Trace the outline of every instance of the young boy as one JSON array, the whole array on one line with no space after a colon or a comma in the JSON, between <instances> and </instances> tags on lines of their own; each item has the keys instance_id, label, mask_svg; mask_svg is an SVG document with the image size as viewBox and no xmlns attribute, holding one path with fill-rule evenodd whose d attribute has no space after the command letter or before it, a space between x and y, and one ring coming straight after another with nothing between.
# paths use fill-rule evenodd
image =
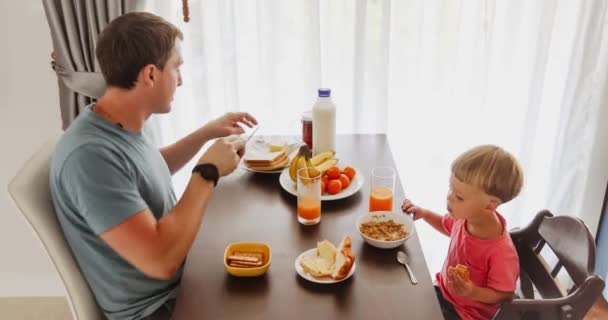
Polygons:
<instances>
[{"instance_id":1,"label":"young boy","mask_svg":"<svg viewBox=\"0 0 608 320\"><path fill-rule=\"evenodd\" d=\"M519 262L516 250L509 235L505 220L496 210L498 206L515 198L521 190L523 182L523 175L519 164L513 156L501 148L491 145L482 145L467 151L458 157L452 164L449 191L447 197L447 214L443 216L416 205L408 199L403 200L402 210L414 215L415 220L422 218L437 230L451 238L448 254L441 271L436 276L436 291L445 319L491 319L494 315L502 302L510 300L516 288L516 282L519 275Z\"/></svg>"}]
</instances>

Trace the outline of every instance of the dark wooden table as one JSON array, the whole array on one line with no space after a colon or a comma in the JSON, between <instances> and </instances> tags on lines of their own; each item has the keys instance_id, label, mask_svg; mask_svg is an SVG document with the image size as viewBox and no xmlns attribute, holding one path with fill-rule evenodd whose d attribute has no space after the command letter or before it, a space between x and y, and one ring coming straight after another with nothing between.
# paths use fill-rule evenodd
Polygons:
<instances>
[{"instance_id":1,"label":"dark wooden table","mask_svg":"<svg viewBox=\"0 0 608 320\"><path fill-rule=\"evenodd\" d=\"M416 232L408 239L403 247L390 250L377 249L366 244L356 230L355 221L358 216L368 211L369 183L371 169L375 166L394 166L392 155L385 135L338 135L337 152L341 166L353 164L365 178L365 184L357 194L346 199L322 203L322 220L317 226L305 226L298 224L296 216L296 198L286 192L279 186L278 175L255 174L241 169L232 175L221 180L213 195L199 232L187 259L173 320L189 319L307 319L443 319ZM353 241L357 267L354 275L344 282L328 285L311 283L297 275L293 262L301 252L316 247L317 241L327 239L337 245L344 235L349 235ZM268 274L255 278L236 278L226 273L223 264L223 253L229 243L242 241L266 242L272 249L272 262ZM411 258L411 266L419 281L418 285L411 285L406 269L395 260L397 250L404 250ZM397 211L404 191L398 177L393 208Z\"/></svg>"}]
</instances>

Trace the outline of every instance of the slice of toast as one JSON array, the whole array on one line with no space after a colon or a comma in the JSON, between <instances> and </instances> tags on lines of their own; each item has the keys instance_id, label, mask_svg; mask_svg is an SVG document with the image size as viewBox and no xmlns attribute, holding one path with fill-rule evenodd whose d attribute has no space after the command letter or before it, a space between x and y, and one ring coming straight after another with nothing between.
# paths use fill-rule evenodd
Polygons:
<instances>
[{"instance_id":1,"label":"slice of toast","mask_svg":"<svg viewBox=\"0 0 608 320\"><path fill-rule=\"evenodd\" d=\"M463 280L467 281L470 279L470 275L469 268L466 266L461 264L457 264L454 268L454 266L449 266L448 269L448 273L458 273Z\"/></svg>"},{"instance_id":2,"label":"slice of toast","mask_svg":"<svg viewBox=\"0 0 608 320\"><path fill-rule=\"evenodd\" d=\"M247 164L256 165L267 165L271 164L276 163L281 160L285 157L288 157L284 151L270 152L251 151L246 153L243 159Z\"/></svg>"},{"instance_id":3,"label":"slice of toast","mask_svg":"<svg viewBox=\"0 0 608 320\"><path fill-rule=\"evenodd\" d=\"M262 261L264 257L264 254L261 252L254 252L238 251L234 251L231 256L238 256L251 257L255 258L259 261Z\"/></svg>"},{"instance_id":4,"label":"slice of toast","mask_svg":"<svg viewBox=\"0 0 608 320\"><path fill-rule=\"evenodd\" d=\"M316 277L327 277L331 276L335 262L337 250L331 242L324 240L325 241L318 242L315 257L304 257L300 262L300 264L305 271Z\"/></svg>"},{"instance_id":5,"label":"slice of toast","mask_svg":"<svg viewBox=\"0 0 608 320\"><path fill-rule=\"evenodd\" d=\"M335 261L337 250L335 246L330 242L328 240L324 240L322 241L317 243L317 257L318 257L327 261L328 263L333 265Z\"/></svg>"},{"instance_id":6,"label":"slice of toast","mask_svg":"<svg viewBox=\"0 0 608 320\"><path fill-rule=\"evenodd\" d=\"M245 161L245 165L249 168L260 171L269 171L284 168L288 166L289 162L289 158L287 156L283 156L278 162L266 164L253 164L249 162Z\"/></svg>"},{"instance_id":7,"label":"slice of toast","mask_svg":"<svg viewBox=\"0 0 608 320\"><path fill-rule=\"evenodd\" d=\"M345 236L342 240L338 248L336 255L335 263L331 274L332 278L336 280L340 280L346 277L354 264L355 258L354 254L352 251L352 243L350 237Z\"/></svg>"},{"instance_id":8,"label":"slice of toast","mask_svg":"<svg viewBox=\"0 0 608 320\"><path fill-rule=\"evenodd\" d=\"M317 257L304 257L300 262L300 264L305 271L310 274L316 277L326 277L331 276L332 269L330 265L324 260Z\"/></svg>"},{"instance_id":9,"label":"slice of toast","mask_svg":"<svg viewBox=\"0 0 608 320\"><path fill-rule=\"evenodd\" d=\"M230 266L235 267L244 267L248 268L255 267L259 267L263 265L263 262L261 261L257 262L253 262L239 261L231 260L229 263Z\"/></svg>"}]
</instances>

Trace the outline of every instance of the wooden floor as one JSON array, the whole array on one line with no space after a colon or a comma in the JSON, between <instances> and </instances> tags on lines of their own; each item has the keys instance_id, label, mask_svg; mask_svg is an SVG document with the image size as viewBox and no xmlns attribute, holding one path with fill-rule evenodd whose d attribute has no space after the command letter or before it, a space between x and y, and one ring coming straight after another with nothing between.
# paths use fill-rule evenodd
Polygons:
<instances>
[{"instance_id":1,"label":"wooden floor","mask_svg":"<svg viewBox=\"0 0 608 320\"><path fill-rule=\"evenodd\" d=\"M70 320L72 319L66 299L63 297L13 297L9 298L0 298L0 319L38 320Z\"/></svg>"}]
</instances>

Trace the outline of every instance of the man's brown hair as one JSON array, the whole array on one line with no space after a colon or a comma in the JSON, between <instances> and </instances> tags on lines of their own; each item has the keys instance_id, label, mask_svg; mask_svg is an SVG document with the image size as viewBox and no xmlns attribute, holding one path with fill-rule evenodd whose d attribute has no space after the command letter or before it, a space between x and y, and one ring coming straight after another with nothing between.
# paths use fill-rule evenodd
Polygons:
<instances>
[{"instance_id":1,"label":"man's brown hair","mask_svg":"<svg viewBox=\"0 0 608 320\"><path fill-rule=\"evenodd\" d=\"M461 181L479 188L489 195L494 196L500 199L501 203L505 203L516 197L522 189L523 181L523 173L519 162L509 153L498 146L490 145L482 145L473 148L460 155L452 164L452 174Z\"/></svg>"},{"instance_id":2,"label":"man's brown hair","mask_svg":"<svg viewBox=\"0 0 608 320\"><path fill-rule=\"evenodd\" d=\"M131 89L135 84L138 74L143 67L152 63L162 70L170 56L175 44L176 39L183 40L183 34L177 27L160 17L150 13L140 12L135 12L123 15L115 19L102 31L96 45L96 56L107 85L127 89Z\"/></svg>"}]
</instances>

